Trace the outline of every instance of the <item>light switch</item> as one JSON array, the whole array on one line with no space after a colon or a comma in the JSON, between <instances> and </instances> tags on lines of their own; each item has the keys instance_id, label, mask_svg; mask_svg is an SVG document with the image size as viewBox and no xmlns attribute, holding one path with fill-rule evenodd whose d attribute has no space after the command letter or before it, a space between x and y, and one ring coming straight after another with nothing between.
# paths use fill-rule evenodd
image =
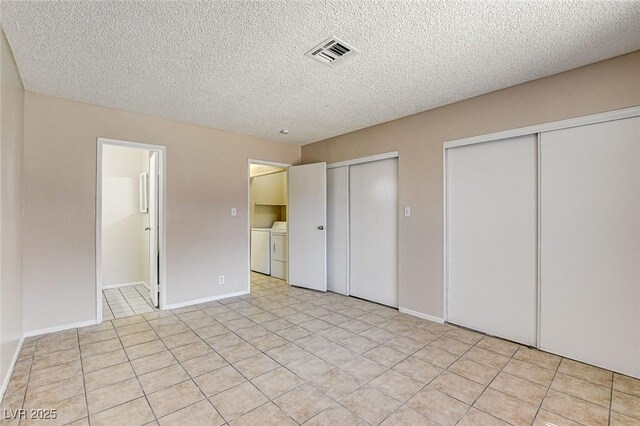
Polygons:
<instances>
[{"instance_id":1,"label":"light switch","mask_svg":"<svg viewBox=\"0 0 640 426\"><path fill-rule=\"evenodd\" d=\"M410 217L411 215L411 208L409 207L405 207L404 210L404 216L406 217Z\"/></svg>"},{"instance_id":2,"label":"light switch","mask_svg":"<svg viewBox=\"0 0 640 426\"><path fill-rule=\"evenodd\" d=\"M237 216L237 209L235 208L231 208L231 216Z\"/></svg>"}]
</instances>

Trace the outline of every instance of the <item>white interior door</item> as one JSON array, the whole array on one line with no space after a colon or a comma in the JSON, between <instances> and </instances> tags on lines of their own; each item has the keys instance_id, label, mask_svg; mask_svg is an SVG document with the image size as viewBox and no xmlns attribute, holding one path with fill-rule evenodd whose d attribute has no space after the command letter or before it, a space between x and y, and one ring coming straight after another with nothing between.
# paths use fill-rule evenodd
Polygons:
<instances>
[{"instance_id":1,"label":"white interior door","mask_svg":"<svg viewBox=\"0 0 640 426\"><path fill-rule=\"evenodd\" d=\"M348 295L349 265L349 242L348 238L349 232L348 166L327 169L327 287L329 291L336 292L341 294Z\"/></svg>"},{"instance_id":2,"label":"white interior door","mask_svg":"<svg viewBox=\"0 0 640 426\"><path fill-rule=\"evenodd\" d=\"M528 135L520 137L452 148L446 150L447 183L447 225L448 321L457 324L529 345L536 345L537 328L537 135Z\"/></svg>"},{"instance_id":3,"label":"white interior door","mask_svg":"<svg viewBox=\"0 0 640 426\"><path fill-rule=\"evenodd\" d=\"M350 283L349 294L358 297L394 307L398 307L398 159L394 158L349 166L350 261Z\"/></svg>"},{"instance_id":4,"label":"white interior door","mask_svg":"<svg viewBox=\"0 0 640 426\"><path fill-rule=\"evenodd\" d=\"M150 297L155 307L159 306L158 296L159 264L159 246L158 242L159 230L159 156L158 152L151 152L150 156L149 179L149 208L148 212L149 226L149 265L150 271L149 275L150 279Z\"/></svg>"},{"instance_id":5,"label":"white interior door","mask_svg":"<svg viewBox=\"0 0 640 426\"><path fill-rule=\"evenodd\" d=\"M640 117L632 118L543 133L541 149L541 200L542 204L541 241L541 308L540 347L545 350L636 377L640 377L640 280Z\"/></svg>"},{"instance_id":6,"label":"white interior door","mask_svg":"<svg viewBox=\"0 0 640 426\"><path fill-rule=\"evenodd\" d=\"M288 177L289 181L288 205L289 271L288 279L290 284L297 286L323 291L327 291L326 265L326 163L315 163L306 165L289 167Z\"/></svg>"}]
</instances>

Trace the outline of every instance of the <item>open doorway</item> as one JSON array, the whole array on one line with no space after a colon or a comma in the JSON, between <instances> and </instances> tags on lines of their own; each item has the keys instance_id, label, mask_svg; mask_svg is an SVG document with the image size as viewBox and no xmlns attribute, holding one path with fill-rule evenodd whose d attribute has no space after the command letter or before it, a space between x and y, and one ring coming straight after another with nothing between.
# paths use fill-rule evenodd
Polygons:
<instances>
[{"instance_id":1,"label":"open doorway","mask_svg":"<svg viewBox=\"0 0 640 426\"><path fill-rule=\"evenodd\" d=\"M96 228L97 246L96 270L97 292L97 322L152 312L164 306L164 275L163 222L164 198L163 193L164 147L104 139L98 139L98 159Z\"/></svg>"},{"instance_id":2,"label":"open doorway","mask_svg":"<svg viewBox=\"0 0 640 426\"><path fill-rule=\"evenodd\" d=\"M249 263L250 287L261 286L278 286L286 284L288 271L287 228L287 218L288 166L283 164L249 160L248 191L249 233L250 237L249 246Z\"/></svg>"}]
</instances>

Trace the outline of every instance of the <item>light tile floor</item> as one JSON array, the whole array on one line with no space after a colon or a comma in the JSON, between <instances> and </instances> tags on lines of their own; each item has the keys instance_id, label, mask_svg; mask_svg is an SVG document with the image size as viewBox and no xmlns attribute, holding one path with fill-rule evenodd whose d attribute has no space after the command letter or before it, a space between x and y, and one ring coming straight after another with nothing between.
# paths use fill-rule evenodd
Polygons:
<instances>
[{"instance_id":1,"label":"light tile floor","mask_svg":"<svg viewBox=\"0 0 640 426\"><path fill-rule=\"evenodd\" d=\"M105 322L98 326L65 331L26 339L1 408L6 409L57 408L59 423L100 425L105 424L248 425L454 425L576 425L640 425L640 381L632 378L449 325L442 325L402 314L395 310L353 298L290 287L279 280L253 274L252 294L170 311L157 311Z\"/></svg>"},{"instance_id":2,"label":"light tile floor","mask_svg":"<svg viewBox=\"0 0 640 426\"><path fill-rule=\"evenodd\" d=\"M121 318L134 315L152 312L156 310L153 306L148 289L141 284L108 289L103 289L102 305L103 303L103 320L111 320L115 318Z\"/></svg>"}]
</instances>

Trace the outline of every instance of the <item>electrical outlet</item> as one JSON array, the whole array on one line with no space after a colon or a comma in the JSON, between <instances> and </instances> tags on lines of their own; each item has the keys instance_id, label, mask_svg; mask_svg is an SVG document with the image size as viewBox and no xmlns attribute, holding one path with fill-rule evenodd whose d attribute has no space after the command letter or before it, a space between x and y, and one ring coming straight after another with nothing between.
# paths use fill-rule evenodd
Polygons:
<instances>
[{"instance_id":1,"label":"electrical outlet","mask_svg":"<svg viewBox=\"0 0 640 426\"><path fill-rule=\"evenodd\" d=\"M231 216L236 216L237 214L237 209L235 208L231 208Z\"/></svg>"},{"instance_id":2,"label":"electrical outlet","mask_svg":"<svg viewBox=\"0 0 640 426\"><path fill-rule=\"evenodd\" d=\"M220 284L224 284L224 275L220 275L218 278L218 283Z\"/></svg>"},{"instance_id":3,"label":"electrical outlet","mask_svg":"<svg viewBox=\"0 0 640 426\"><path fill-rule=\"evenodd\" d=\"M404 216L406 217L410 217L411 215L411 208L409 207L405 207L404 210Z\"/></svg>"}]
</instances>

